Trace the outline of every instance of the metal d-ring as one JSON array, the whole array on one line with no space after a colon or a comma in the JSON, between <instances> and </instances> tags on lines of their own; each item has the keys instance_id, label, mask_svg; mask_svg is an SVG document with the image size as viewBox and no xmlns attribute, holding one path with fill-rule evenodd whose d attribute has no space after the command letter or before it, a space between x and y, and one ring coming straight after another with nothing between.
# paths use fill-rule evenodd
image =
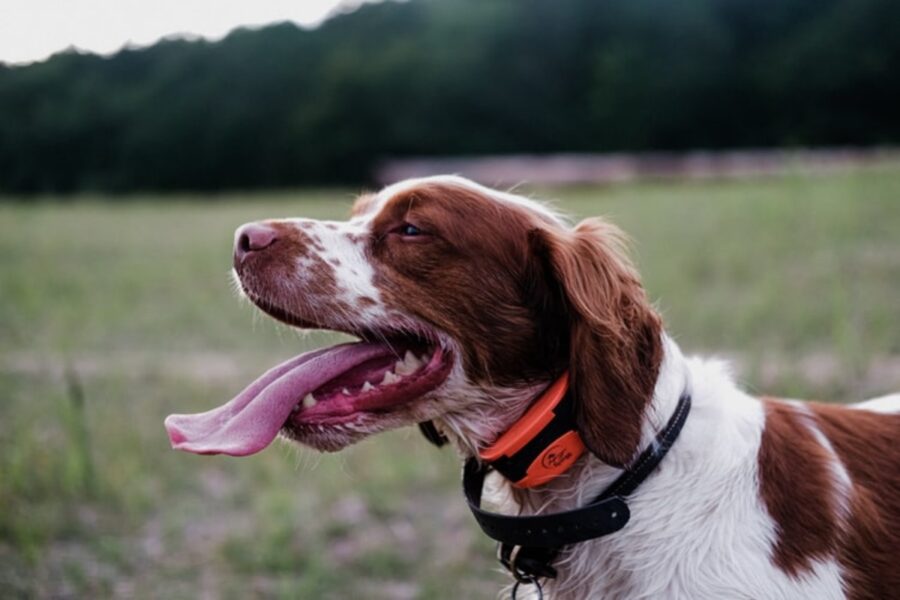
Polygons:
<instances>
[{"instance_id":1,"label":"metal d-ring","mask_svg":"<svg viewBox=\"0 0 900 600\"><path fill-rule=\"evenodd\" d=\"M527 579L517 579L511 590L511 600L517 600L517 594L520 585L524 583L534 585L537 591L537 600L543 600L543 591L539 581L536 577L531 577Z\"/></svg>"},{"instance_id":2,"label":"metal d-ring","mask_svg":"<svg viewBox=\"0 0 900 600\"><path fill-rule=\"evenodd\" d=\"M543 590L538 578L534 575L524 572L517 566L516 561L523 546L517 545L510 551L509 562L505 561L501 558L501 562L509 570L516 581L511 590L511 600L516 600L519 588L523 584L535 586L537 591L537 600L543 600Z\"/></svg>"}]
</instances>

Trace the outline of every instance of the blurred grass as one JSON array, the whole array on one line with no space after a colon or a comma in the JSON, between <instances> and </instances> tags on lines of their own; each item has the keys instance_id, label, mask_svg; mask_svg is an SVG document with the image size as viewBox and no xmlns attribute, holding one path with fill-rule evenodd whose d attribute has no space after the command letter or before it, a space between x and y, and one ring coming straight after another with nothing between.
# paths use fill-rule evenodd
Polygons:
<instances>
[{"instance_id":1,"label":"blurred grass","mask_svg":"<svg viewBox=\"0 0 900 600\"><path fill-rule=\"evenodd\" d=\"M434 452L412 429L385 435L335 455L320 456L279 445L247 460L191 456L170 451L161 423L167 413L205 409L225 400L272 363L332 338L322 333L301 337L262 318L234 298L228 275L232 231L241 222L271 216L341 217L350 206L351 192L324 191L197 198L135 198L120 204L99 198L0 205L0 590L13 597L214 597L433 598L492 597L505 579L494 570L491 546L475 529L458 490L459 467L450 452ZM900 170L864 171L849 174L736 182L650 183L534 192L534 196L557 198L560 207L576 216L607 215L631 234L646 285L665 315L670 329L688 351L719 351L735 358L749 387L779 394L835 400L854 399L900 387ZM72 383L84 393L83 407L73 402Z\"/></svg>"}]
</instances>

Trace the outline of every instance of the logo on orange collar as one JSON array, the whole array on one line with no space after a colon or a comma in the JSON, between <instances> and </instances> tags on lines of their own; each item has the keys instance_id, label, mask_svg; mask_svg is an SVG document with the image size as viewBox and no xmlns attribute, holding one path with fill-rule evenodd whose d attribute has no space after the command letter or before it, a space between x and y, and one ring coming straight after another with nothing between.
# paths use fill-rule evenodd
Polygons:
<instances>
[{"instance_id":1,"label":"logo on orange collar","mask_svg":"<svg viewBox=\"0 0 900 600\"><path fill-rule=\"evenodd\" d=\"M517 460L517 455L521 452L556 420L563 418L559 407L566 394L569 382L568 373L564 373L560 378L555 381L515 424L492 445L481 452L480 457L487 462L495 463L505 458L508 462ZM517 487L528 488L545 483L566 472L584 451L585 447L579 434L573 427L569 427L549 441L528 465L523 476L512 483Z\"/></svg>"}]
</instances>

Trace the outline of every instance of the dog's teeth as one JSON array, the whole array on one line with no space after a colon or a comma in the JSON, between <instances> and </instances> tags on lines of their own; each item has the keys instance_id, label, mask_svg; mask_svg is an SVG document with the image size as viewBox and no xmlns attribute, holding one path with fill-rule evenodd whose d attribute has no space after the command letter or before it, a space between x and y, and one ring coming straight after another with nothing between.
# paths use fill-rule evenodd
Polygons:
<instances>
[{"instance_id":1,"label":"dog's teeth","mask_svg":"<svg viewBox=\"0 0 900 600\"><path fill-rule=\"evenodd\" d=\"M408 365L412 365L417 369L421 367L423 363L423 361L412 353L411 351L407 351L405 357L405 361Z\"/></svg>"},{"instance_id":2,"label":"dog's teeth","mask_svg":"<svg viewBox=\"0 0 900 600\"><path fill-rule=\"evenodd\" d=\"M408 375L413 373L420 368L421 362L411 351L407 350L403 361L397 361L394 371L401 375Z\"/></svg>"},{"instance_id":3,"label":"dog's teeth","mask_svg":"<svg viewBox=\"0 0 900 600\"><path fill-rule=\"evenodd\" d=\"M352 393L348 390L349 389L345 387L342 389L342 393L347 396L350 396L351 394Z\"/></svg>"},{"instance_id":4,"label":"dog's teeth","mask_svg":"<svg viewBox=\"0 0 900 600\"><path fill-rule=\"evenodd\" d=\"M386 372L382 381L379 385L391 384L395 383L401 379L400 377L396 375L392 372Z\"/></svg>"},{"instance_id":5,"label":"dog's teeth","mask_svg":"<svg viewBox=\"0 0 900 600\"><path fill-rule=\"evenodd\" d=\"M317 401L313 395L313 394L309 393L303 398L302 403L303 407L310 408L316 405ZM299 409L299 405L295 408Z\"/></svg>"},{"instance_id":6,"label":"dog's teeth","mask_svg":"<svg viewBox=\"0 0 900 600\"><path fill-rule=\"evenodd\" d=\"M408 375L416 371L416 366L410 364L404 361L398 361L395 366L394 372L399 375Z\"/></svg>"},{"instance_id":7,"label":"dog's teeth","mask_svg":"<svg viewBox=\"0 0 900 600\"><path fill-rule=\"evenodd\" d=\"M374 387L370 382L366 381L362 387L362 392L367 392L373 389L374 389Z\"/></svg>"}]
</instances>

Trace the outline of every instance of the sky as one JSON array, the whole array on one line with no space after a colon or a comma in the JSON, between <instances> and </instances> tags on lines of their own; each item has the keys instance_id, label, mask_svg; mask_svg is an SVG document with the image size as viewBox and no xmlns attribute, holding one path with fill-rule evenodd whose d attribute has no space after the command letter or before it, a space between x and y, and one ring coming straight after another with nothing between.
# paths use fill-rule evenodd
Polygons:
<instances>
[{"instance_id":1,"label":"sky","mask_svg":"<svg viewBox=\"0 0 900 600\"><path fill-rule=\"evenodd\" d=\"M305 26L318 24L334 10L347 10L367 0L0 0L0 63L19 64L43 60L54 53L73 46L81 50L104 54L112 53L127 45L148 46L162 38L170 36L219 39L238 26L260 26L281 21L292 21Z\"/></svg>"}]
</instances>

